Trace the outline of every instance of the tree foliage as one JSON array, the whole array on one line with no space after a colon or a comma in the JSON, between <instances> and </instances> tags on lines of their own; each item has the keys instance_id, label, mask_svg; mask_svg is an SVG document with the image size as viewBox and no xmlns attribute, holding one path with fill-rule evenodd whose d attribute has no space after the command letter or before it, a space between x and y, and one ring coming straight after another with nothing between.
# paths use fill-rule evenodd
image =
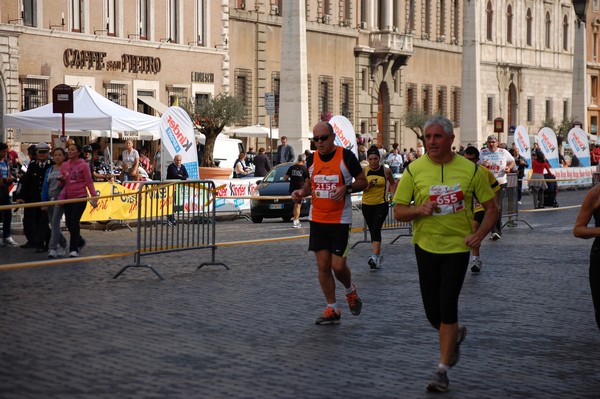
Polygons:
<instances>
[{"instance_id":1,"label":"tree foliage","mask_svg":"<svg viewBox=\"0 0 600 399\"><path fill-rule=\"evenodd\" d=\"M204 134L206 138L202 162L200 166L209 167L216 167L213 157L215 143L218 135L223 131L224 127L242 121L245 115L245 109L243 101L240 98L223 93L216 96L196 102L192 99L180 105L189 115L194 125L195 129Z\"/></svg>"},{"instance_id":2,"label":"tree foliage","mask_svg":"<svg viewBox=\"0 0 600 399\"><path fill-rule=\"evenodd\" d=\"M414 107L407 111L403 119L404 125L410 129L416 134L417 138L421 140L425 147L424 128L425 124L427 120L434 116L443 115L443 113L439 112L432 114L424 110L419 107Z\"/></svg>"}]
</instances>

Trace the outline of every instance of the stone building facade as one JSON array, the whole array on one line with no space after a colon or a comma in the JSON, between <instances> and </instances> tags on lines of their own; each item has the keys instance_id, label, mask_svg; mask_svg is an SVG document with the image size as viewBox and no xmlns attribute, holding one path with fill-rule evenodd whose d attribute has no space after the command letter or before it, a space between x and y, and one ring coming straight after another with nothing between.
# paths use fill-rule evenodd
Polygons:
<instances>
[{"instance_id":1,"label":"stone building facade","mask_svg":"<svg viewBox=\"0 0 600 399\"><path fill-rule=\"evenodd\" d=\"M504 117L506 126L523 124L535 132L547 117L559 120L568 114L573 60L572 35L574 16L570 1L560 0L305 0L105 0L54 0L51 7L42 0L0 0L0 113L11 113L49 103L52 87L60 83L91 86L97 91L126 107L157 115L158 102L169 106L177 98L199 98L229 92L242 98L246 105L245 125L260 124L277 128L295 110L280 113L280 95L289 72L282 68L282 34L292 12L284 7L303 7L305 35L307 123L296 131L280 131L280 135L294 136L302 149L309 145L310 129L326 113L348 116L358 133L373 138L373 143L388 146L396 142L403 147L415 147L417 137L403 122L407 111L416 107L431 113L441 112L453 121L459 142L480 143L491 130L494 117ZM264 93L275 93L276 112L270 120L265 108ZM7 131L8 137L14 139L14 132ZM259 144L274 145L263 139Z\"/></svg>"}]
</instances>

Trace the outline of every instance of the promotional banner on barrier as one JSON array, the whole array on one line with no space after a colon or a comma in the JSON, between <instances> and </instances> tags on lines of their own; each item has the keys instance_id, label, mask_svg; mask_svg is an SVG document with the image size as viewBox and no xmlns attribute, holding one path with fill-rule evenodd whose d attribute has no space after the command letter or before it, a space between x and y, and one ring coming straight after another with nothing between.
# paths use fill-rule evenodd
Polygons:
<instances>
[{"instance_id":1,"label":"promotional banner on barrier","mask_svg":"<svg viewBox=\"0 0 600 399\"><path fill-rule=\"evenodd\" d=\"M190 180L199 179L197 150L196 148L193 124L189 116L186 111L179 107L171 106L162 116L160 126L162 145L173 159L176 155L181 155L183 164L187 170Z\"/></svg>"},{"instance_id":2,"label":"promotional banner on barrier","mask_svg":"<svg viewBox=\"0 0 600 399\"><path fill-rule=\"evenodd\" d=\"M339 146L341 146L352 151L358 159L358 152L356 136L355 130L351 122L345 117L341 115L336 115L329 120L329 123L333 128L335 135L335 139L334 143Z\"/></svg>"},{"instance_id":3,"label":"promotional banner on barrier","mask_svg":"<svg viewBox=\"0 0 600 399\"><path fill-rule=\"evenodd\" d=\"M567 140L573 153L578 159L581 167L591 166L590 154L588 140L587 135L582 129L578 127L574 127L568 132Z\"/></svg>"},{"instance_id":4,"label":"promotional banner on barrier","mask_svg":"<svg viewBox=\"0 0 600 399\"><path fill-rule=\"evenodd\" d=\"M548 127L544 127L538 132L537 136L537 140L539 147L546 158L548 162L552 168L559 168L559 162L558 145L557 138L555 133L552 129Z\"/></svg>"},{"instance_id":5,"label":"promotional banner on barrier","mask_svg":"<svg viewBox=\"0 0 600 399\"><path fill-rule=\"evenodd\" d=\"M88 203L80 221L88 222L93 221L120 220L133 220L138 218L138 207L137 194L140 183L128 183L125 185L109 182L96 182L94 185L98 196L103 196L125 194L131 194L111 198L99 199L97 208L92 208L91 204ZM163 187L153 186L154 191L150 195L156 200L153 205L148 200L145 205L145 215L156 217L173 213L173 186Z\"/></svg>"},{"instance_id":6,"label":"promotional banner on barrier","mask_svg":"<svg viewBox=\"0 0 600 399\"><path fill-rule=\"evenodd\" d=\"M519 124L516 128L514 135L514 142L519 152L526 160L529 165L531 165L531 146L530 139L528 133L527 128Z\"/></svg>"}]
</instances>

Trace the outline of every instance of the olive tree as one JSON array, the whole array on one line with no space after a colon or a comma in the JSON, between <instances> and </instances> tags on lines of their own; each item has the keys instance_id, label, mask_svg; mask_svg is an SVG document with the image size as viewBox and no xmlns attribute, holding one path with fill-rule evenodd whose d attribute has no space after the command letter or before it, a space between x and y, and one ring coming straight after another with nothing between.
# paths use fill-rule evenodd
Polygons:
<instances>
[{"instance_id":1,"label":"olive tree","mask_svg":"<svg viewBox=\"0 0 600 399\"><path fill-rule=\"evenodd\" d=\"M242 121L246 113L243 101L240 98L223 93L216 96L201 100L197 102L193 100L188 101L184 104L180 105L189 115L193 123L196 130L205 135L206 139L204 147L204 152L202 162L200 166L207 167L216 167L213 157L214 147L217 137L223 130L227 126Z\"/></svg>"}]
</instances>

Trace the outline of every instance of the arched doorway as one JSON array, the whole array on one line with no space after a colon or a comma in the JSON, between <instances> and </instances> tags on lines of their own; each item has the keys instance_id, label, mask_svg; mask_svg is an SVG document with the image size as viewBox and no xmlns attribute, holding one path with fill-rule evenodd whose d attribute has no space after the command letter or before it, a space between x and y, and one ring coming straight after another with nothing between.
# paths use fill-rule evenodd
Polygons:
<instances>
[{"instance_id":1,"label":"arched doorway","mask_svg":"<svg viewBox=\"0 0 600 399\"><path fill-rule=\"evenodd\" d=\"M389 144L390 134L390 99L388 86L386 82L381 82L379 89L378 103L377 124L378 128L377 143L387 146Z\"/></svg>"},{"instance_id":2,"label":"arched doorway","mask_svg":"<svg viewBox=\"0 0 600 399\"><path fill-rule=\"evenodd\" d=\"M508 114L507 118L508 122L508 127L513 126L518 126L518 103L516 85L512 82L509 86L508 95Z\"/></svg>"}]
</instances>

